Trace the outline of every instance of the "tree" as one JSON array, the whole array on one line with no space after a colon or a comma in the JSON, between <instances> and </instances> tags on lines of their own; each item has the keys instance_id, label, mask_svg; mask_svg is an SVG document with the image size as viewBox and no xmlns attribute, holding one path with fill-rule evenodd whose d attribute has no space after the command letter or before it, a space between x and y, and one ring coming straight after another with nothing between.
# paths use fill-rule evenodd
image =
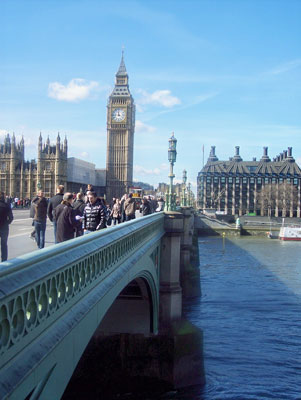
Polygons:
<instances>
[{"instance_id":1,"label":"tree","mask_svg":"<svg viewBox=\"0 0 301 400\"><path fill-rule=\"evenodd\" d=\"M279 215L279 212L282 212L282 216L286 216L289 211L291 217L294 211L297 207L298 199L298 192L297 187L292 184L287 182L284 182L277 185L276 183L272 184L267 184L262 187L257 198L258 205L261 211L261 214L270 216L273 214Z\"/></svg>"}]
</instances>

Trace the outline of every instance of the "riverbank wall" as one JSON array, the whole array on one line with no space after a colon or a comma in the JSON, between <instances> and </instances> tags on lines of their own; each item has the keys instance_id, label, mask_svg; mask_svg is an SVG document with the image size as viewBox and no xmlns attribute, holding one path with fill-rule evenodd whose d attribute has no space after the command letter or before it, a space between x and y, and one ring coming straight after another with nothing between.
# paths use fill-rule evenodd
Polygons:
<instances>
[{"instance_id":1,"label":"riverbank wall","mask_svg":"<svg viewBox=\"0 0 301 400\"><path fill-rule=\"evenodd\" d=\"M270 219L263 217L257 217L253 219L249 218L240 217L240 225L226 223L206 216L200 215L195 215L195 231L198 236L253 236L266 237L271 230L273 237L278 237L281 225L281 219L273 220L271 224ZM295 221L288 221L288 223L300 223L300 218L298 222L297 219L289 219Z\"/></svg>"}]
</instances>

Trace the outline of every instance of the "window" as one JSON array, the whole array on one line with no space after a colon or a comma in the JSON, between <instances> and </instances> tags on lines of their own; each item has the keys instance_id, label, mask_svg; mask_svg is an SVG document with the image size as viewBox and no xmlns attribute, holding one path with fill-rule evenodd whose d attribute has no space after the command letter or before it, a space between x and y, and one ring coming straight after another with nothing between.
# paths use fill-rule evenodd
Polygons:
<instances>
[{"instance_id":1,"label":"window","mask_svg":"<svg viewBox=\"0 0 301 400\"><path fill-rule=\"evenodd\" d=\"M294 178L294 185L297 185L298 183L298 179L296 178Z\"/></svg>"},{"instance_id":2,"label":"window","mask_svg":"<svg viewBox=\"0 0 301 400\"><path fill-rule=\"evenodd\" d=\"M229 183L232 183L233 181L232 177L229 177L228 180Z\"/></svg>"},{"instance_id":3,"label":"window","mask_svg":"<svg viewBox=\"0 0 301 400\"><path fill-rule=\"evenodd\" d=\"M270 181L269 180L268 178L265 178L265 182L266 184Z\"/></svg>"},{"instance_id":4,"label":"window","mask_svg":"<svg viewBox=\"0 0 301 400\"><path fill-rule=\"evenodd\" d=\"M254 178L250 178L250 184L254 184Z\"/></svg>"},{"instance_id":5,"label":"window","mask_svg":"<svg viewBox=\"0 0 301 400\"><path fill-rule=\"evenodd\" d=\"M247 183L247 178L245 176L243 179L243 183L247 184L245 183Z\"/></svg>"},{"instance_id":6,"label":"window","mask_svg":"<svg viewBox=\"0 0 301 400\"><path fill-rule=\"evenodd\" d=\"M257 183L261 183L261 178L257 178Z\"/></svg>"},{"instance_id":7,"label":"window","mask_svg":"<svg viewBox=\"0 0 301 400\"><path fill-rule=\"evenodd\" d=\"M237 176L236 181L237 184L238 182L239 184L240 180Z\"/></svg>"}]
</instances>

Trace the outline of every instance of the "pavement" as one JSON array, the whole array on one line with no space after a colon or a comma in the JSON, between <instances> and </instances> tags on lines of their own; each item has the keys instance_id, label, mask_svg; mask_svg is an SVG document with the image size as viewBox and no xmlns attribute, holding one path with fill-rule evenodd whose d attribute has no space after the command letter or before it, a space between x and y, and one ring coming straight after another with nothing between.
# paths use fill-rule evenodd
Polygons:
<instances>
[{"instance_id":1,"label":"pavement","mask_svg":"<svg viewBox=\"0 0 301 400\"><path fill-rule=\"evenodd\" d=\"M30 234L33 230L32 222L32 218L29 217L29 209L12 209L13 213L14 219L9 227L8 250L8 260L30 252L34 251L38 249L35 240L30 238ZM45 247L48 247L54 244L53 224L47 219L46 233L45 238Z\"/></svg>"}]
</instances>

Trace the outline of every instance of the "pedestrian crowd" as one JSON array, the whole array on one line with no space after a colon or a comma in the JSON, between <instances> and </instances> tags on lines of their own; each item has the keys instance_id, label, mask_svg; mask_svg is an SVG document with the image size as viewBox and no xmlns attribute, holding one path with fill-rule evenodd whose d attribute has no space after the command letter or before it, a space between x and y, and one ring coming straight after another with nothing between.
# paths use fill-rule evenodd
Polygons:
<instances>
[{"instance_id":1,"label":"pedestrian crowd","mask_svg":"<svg viewBox=\"0 0 301 400\"><path fill-rule=\"evenodd\" d=\"M91 185L88 185L86 192L75 194L69 193L64 193L64 186L58 186L56 195L49 199L48 205L42 191L38 191L38 196L32 200L30 215L33 219L34 230L31 235L36 241L38 248L43 248L45 244L45 240L46 220L48 215L49 220L53 223L55 244L96 231L106 228L107 226L119 224L123 222L135 219L137 209L144 216L152 213L156 211L162 211L164 207L164 203L163 199L156 200L150 196L143 198L141 204L133 197L132 193L123 195L121 199L113 198L109 205L104 198L98 196Z\"/></svg>"},{"instance_id":2,"label":"pedestrian crowd","mask_svg":"<svg viewBox=\"0 0 301 400\"><path fill-rule=\"evenodd\" d=\"M70 239L103 229L111 225L116 225L136 218L136 211L139 210L142 216L145 216L158 211L163 211L164 207L164 202L163 197L157 200L152 196L147 196L142 199L134 198L132 193L125 194L120 198L113 198L109 205L104 198L98 196L91 185L88 185L85 193L64 193L64 186L59 184L56 195L47 200L44 196L43 190L39 190L36 197L32 199L30 207L30 216L32 219L33 230L30 237L35 240L38 248L41 249L45 247L45 237L47 217L53 223L55 243L60 243ZM1 191L0 196L0 227L1 249L1 261L7 261L7 245L9 229L9 225L13 219L12 208L18 208L18 198L13 201Z\"/></svg>"}]
</instances>

